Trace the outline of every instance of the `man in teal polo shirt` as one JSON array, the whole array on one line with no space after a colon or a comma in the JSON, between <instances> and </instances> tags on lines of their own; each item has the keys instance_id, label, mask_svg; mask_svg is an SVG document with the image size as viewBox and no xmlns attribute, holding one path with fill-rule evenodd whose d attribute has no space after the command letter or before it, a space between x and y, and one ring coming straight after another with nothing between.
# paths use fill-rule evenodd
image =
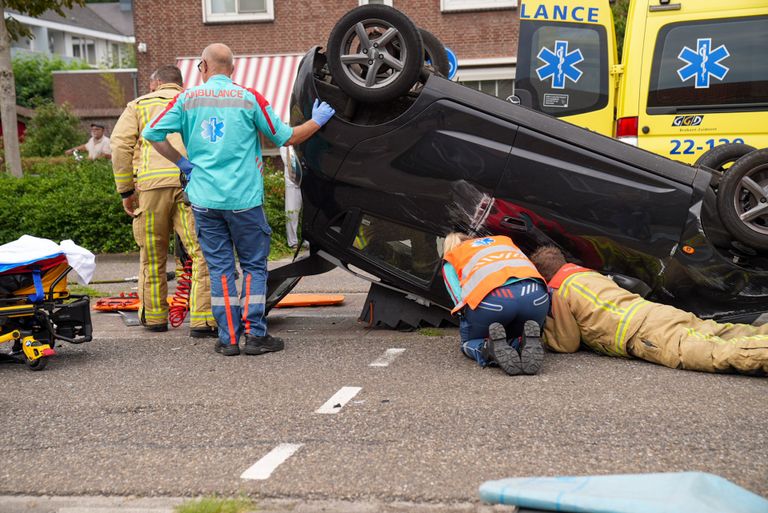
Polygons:
<instances>
[{"instance_id":1,"label":"man in teal polo shirt","mask_svg":"<svg viewBox=\"0 0 768 513\"><path fill-rule=\"evenodd\" d=\"M284 341L268 334L265 313L267 263L271 231L263 210L263 163L258 133L262 133L278 146L300 144L317 132L336 112L324 102L315 101L311 120L292 128L284 124L274 113L267 100L256 91L234 84L230 77L234 70L232 52L225 44L213 44L205 48L199 66L204 83L179 94L141 133L161 155L176 163L190 180L186 189L195 218L198 238L211 274L212 313L220 326L216 351L228 356L240 354L239 337L245 332L245 353L255 355L284 349ZM190 160L183 157L166 141L167 134L181 132ZM243 273L241 294L236 293L234 243Z\"/></svg>"}]
</instances>

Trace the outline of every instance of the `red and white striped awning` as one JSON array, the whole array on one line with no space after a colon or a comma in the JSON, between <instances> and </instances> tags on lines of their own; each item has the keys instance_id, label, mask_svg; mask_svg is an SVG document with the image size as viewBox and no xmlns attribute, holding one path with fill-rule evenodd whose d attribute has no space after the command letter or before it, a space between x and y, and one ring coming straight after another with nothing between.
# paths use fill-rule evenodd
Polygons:
<instances>
[{"instance_id":1,"label":"red and white striped awning","mask_svg":"<svg viewBox=\"0 0 768 513\"><path fill-rule=\"evenodd\" d=\"M270 103L274 111L284 123L289 124L290 120L290 98L299 63L304 54L285 54L280 55L242 56L234 58L234 71L232 78L235 83L245 87L254 89L262 94ZM182 73L185 88L193 87L202 83L202 77L196 66L200 60L199 56L194 58L177 58L177 65Z\"/></svg>"}]
</instances>

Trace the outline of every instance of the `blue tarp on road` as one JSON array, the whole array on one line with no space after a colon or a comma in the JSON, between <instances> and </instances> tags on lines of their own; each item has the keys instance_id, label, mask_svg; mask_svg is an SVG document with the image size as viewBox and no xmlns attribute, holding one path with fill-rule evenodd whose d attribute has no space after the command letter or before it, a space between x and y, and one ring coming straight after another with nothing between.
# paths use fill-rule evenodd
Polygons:
<instances>
[{"instance_id":1,"label":"blue tarp on road","mask_svg":"<svg viewBox=\"0 0 768 513\"><path fill-rule=\"evenodd\" d=\"M482 501L550 511L581 513L768 513L768 500L734 484L720 476L699 472L636 474L593 476L512 478L482 483L479 490Z\"/></svg>"}]
</instances>

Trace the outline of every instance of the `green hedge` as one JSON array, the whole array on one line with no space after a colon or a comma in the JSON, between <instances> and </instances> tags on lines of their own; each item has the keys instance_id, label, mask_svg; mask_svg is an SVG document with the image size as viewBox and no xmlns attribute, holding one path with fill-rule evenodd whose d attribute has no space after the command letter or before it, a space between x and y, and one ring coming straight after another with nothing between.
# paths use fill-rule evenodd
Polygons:
<instances>
[{"instance_id":1,"label":"green hedge","mask_svg":"<svg viewBox=\"0 0 768 513\"><path fill-rule=\"evenodd\" d=\"M69 239L95 253L130 252L139 250L132 236L131 219L124 213L119 196L116 192L110 163L106 161L84 161L79 163L70 158L25 158L23 162L25 177L18 179L0 172L0 196L6 201L0 212L0 244L12 241L26 234L58 241ZM266 213L273 229L272 246L272 257L284 256L289 252L285 238L284 189L283 175L268 164L265 174Z\"/></svg>"}]
</instances>

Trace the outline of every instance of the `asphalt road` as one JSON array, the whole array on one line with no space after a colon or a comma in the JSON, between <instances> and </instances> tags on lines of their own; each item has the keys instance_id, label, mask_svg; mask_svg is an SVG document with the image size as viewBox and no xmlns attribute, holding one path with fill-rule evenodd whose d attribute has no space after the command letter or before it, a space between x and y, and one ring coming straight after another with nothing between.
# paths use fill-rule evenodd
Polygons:
<instances>
[{"instance_id":1,"label":"asphalt road","mask_svg":"<svg viewBox=\"0 0 768 513\"><path fill-rule=\"evenodd\" d=\"M482 369L459 353L457 329L442 329L440 336L372 329L357 321L368 288L366 283L338 270L302 281L298 290L342 292L347 297L343 306L274 310L269 319L271 332L286 339L286 351L274 354L225 358L212 352L212 341L188 339L185 327L160 335L124 325L118 315L94 314L95 340L82 346L64 345L44 372L31 372L22 365L0 364L0 420L6 445L0 457L0 495L185 497L207 494L248 494L259 500L282 500L292 504L326 500L357 504L453 504L463 511L479 506L477 487L486 480L506 477L690 471L715 473L768 498L768 433L764 426L768 409L768 379L671 370L643 362L604 357L584 352L573 355L547 354L543 370L538 376L510 377L495 368ZM277 447L294 451L264 480L241 479L243 472ZM100 263L97 278L135 274L131 258ZM360 387L356 394L330 415L315 412L344 387ZM404 349L386 366L369 366L392 348Z\"/></svg>"}]
</instances>

